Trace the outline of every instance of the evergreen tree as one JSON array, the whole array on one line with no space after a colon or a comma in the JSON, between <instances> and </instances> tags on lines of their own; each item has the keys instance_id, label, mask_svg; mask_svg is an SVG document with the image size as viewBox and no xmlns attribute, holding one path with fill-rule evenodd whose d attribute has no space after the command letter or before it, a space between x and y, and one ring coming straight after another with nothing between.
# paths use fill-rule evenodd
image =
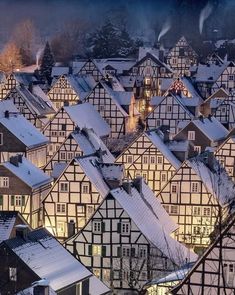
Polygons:
<instances>
[{"instance_id":1,"label":"evergreen tree","mask_svg":"<svg viewBox=\"0 0 235 295\"><path fill-rule=\"evenodd\" d=\"M41 62L40 67L40 75L42 79L47 80L47 81L50 85L51 80L51 76L52 68L53 67L55 62L54 59L49 43L47 42L43 53Z\"/></svg>"}]
</instances>

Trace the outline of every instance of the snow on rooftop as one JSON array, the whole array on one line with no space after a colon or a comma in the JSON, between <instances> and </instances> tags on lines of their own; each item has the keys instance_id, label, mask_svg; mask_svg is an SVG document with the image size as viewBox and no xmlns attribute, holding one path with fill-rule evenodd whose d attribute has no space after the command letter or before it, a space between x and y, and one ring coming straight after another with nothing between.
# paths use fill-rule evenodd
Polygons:
<instances>
[{"instance_id":1,"label":"snow on rooftop","mask_svg":"<svg viewBox=\"0 0 235 295\"><path fill-rule=\"evenodd\" d=\"M9 239L10 236L16 220L17 214L17 212L13 211L0 211L0 243L5 240L8 239Z\"/></svg>"},{"instance_id":2,"label":"snow on rooftop","mask_svg":"<svg viewBox=\"0 0 235 295\"><path fill-rule=\"evenodd\" d=\"M169 149L168 147L162 140L156 132L155 130L151 130L153 131L149 131L145 132L145 134L155 146L164 156L177 170L180 167L181 163Z\"/></svg>"},{"instance_id":3,"label":"snow on rooftop","mask_svg":"<svg viewBox=\"0 0 235 295\"><path fill-rule=\"evenodd\" d=\"M33 189L35 189L43 185L50 183L52 179L40 169L34 165L29 161L26 158L22 157L22 163L18 162L18 166L15 165L9 162L2 163L1 165L3 166L10 171L25 183L30 187Z\"/></svg>"},{"instance_id":4,"label":"snow on rooftop","mask_svg":"<svg viewBox=\"0 0 235 295\"><path fill-rule=\"evenodd\" d=\"M169 233L176 230L177 226L169 216L162 206L159 200L154 195L150 188L142 181L143 194L139 193L136 188L132 187L131 190L131 194L129 194L122 188L115 189L110 192L117 201L124 209L139 229L147 239L165 255L177 265L181 265L187 261L194 261L197 259L197 255L190 251L180 243L170 237Z\"/></svg>"},{"instance_id":5,"label":"snow on rooftop","mask_svg":"<svg viewBox=\"0 0 235 295\"><path fill-rule=\"evenodd\" d=\"M86 128L93 129L96 134L101 137L108 136L110 132L110 128L108 124L106 122L95 109L91 104L87 103L82 103L82 104L67 106L69 107L64 107L65 110L68 114L73 122L81 129Z\"/></svg>"},{"instance_id":6,"label":"snow on rooftop","mask_svg":"<svg viewBox=\"0 0 235 295\"><path fill-rule=\"evenodd\" d=\"M12 99L9 99L5 100L1 100L0 103L0 118L4 118L5 116L5 112L8 111L11 113L16 113L18 114L19 112L14 103Z\"/></svg>"},{"instance_id":7,"label":"snow on rooftop","mask_svg":"<svg viewBox=\"0 0 235 295\"><path fill-rule=\"evenodd\" d=\"M43 145L48 143L48 138L43 135L37 128L21 115L14 115L10 114L8 118L4 117L0 118L0 124L1 124L13 134L28 148L36 146Z\"/></svg>"},{"instance_id":8,"label":"snow on rooftop","mask_svg":"<svg viewBox=\"0 0 235 295\"><path fill-rule=\"evenodd\" d=\"M199 64L197 68L197 71L195 75L196 82L211 82L211 83L215 82L226 68L228 65L228 63L223 63L225 64L218 64L220 65L212 64Z\"/></svg>"},{"instance_id":9,"label":"snow on rooftop","mask_svg":"<svg viewBox=\"0 0 235 295\"><path fill-rule=\"evenodd\" d=\"M90 278L89 283L89 295L96 295L108 293L110 292L110 289L103 283L94 275Z\"/></svg>"},{"instance_id":10,"label":"snow on rooftop","mask_svg":"<svg viewBox=\"0 0 235 295\"><path fill-rule=\"evenodd\" d=\"M193 120L192 123L197 127L209 138L213 141L217 141L222 139L226 137L229 133L229 132L215 117L211 116L210 118L205 118Z\"/></svg>"},{"instance_id":11,"label":"snow on rooftop","mask_svg":"<svg viewBox=\"0 0 235 295\"><path fill-rule=\"evenodd\" d=\"M66 250L56 239L52 237L48 234L46 235L44 229L40 229L32 232L28 234L27 240L20 244L13 245L14 240L9 242L13 251L41 278L45 278L50 281L50 286L56 291L73 283L78 282L92 275L88 269L87 269ZM44 235L40 236L40 231L44 231ZM37 236L33 235L38 231Z\"/></svg>"},{"instance_id":12,"label":"snow on rooftop","mask_svg":"<svg viewBox=\"0 0 235 295\"><path fill-rule=\"evenodd\" d=\"M223 206L227 205L234 200L235 190L233 181L231 179L226 172L225 169L221 168L218 163L215 162L214 167L214 172L201 161L196 158L191 158L191 159L186 161L186 162L196 173L205 185L209 192L211 194L216 197L218 202Z\"/></svg>"}]
</instances>

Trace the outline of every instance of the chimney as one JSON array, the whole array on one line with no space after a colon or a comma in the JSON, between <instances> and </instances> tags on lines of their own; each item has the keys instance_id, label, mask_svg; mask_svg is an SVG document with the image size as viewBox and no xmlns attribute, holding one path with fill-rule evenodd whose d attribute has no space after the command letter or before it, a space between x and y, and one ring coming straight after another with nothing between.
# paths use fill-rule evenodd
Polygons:
<instances>
[{"instance_id":1,"label":"chimney","mask_svg":"<svg viewBox=\"0 0 235 295\"><path fill-rule=\"evenodd\" d=\"M32 284L33 288L33 295L49 295L49 281L45 279L44 279L37 281Z\"/></svg>"},{"instance_id":2,"label":"chimney","mask_svg":"<svg viewBox=\"0 0 235 295\"><path fill-rule=\"evenodd\" d=\"M128 179L124 181L123 182L122 186L125 191L130 195L131 195L131 181Z\"/></svg>"},{"instance_id":3,"label":"chimney","mask_svg":"<svg viewBox=\"0 0 235 295\"><path fill-rule=\"evenodd\" d=\"M165 50L161 49L159 51L159 60L162 62L164 62L164 51Z\"/></svg>"},{"instance_id":4,"label":"chimney","mask_svg":"<svg viewBox=\"0 0 235 295\"><path fill-rule=\"evenodd\" d=\"M73 69L70 65L68 68L68 74L71 75L73 74Z\"/></svg>"},{"instance_id":5,"label":"chimney","mask_svg":"<svg viewBox=\"0 0 235 295\"><path fill-rule=\"evenodd\" d=\"M12 164L17 167L19 167L18 155L10 157L10 160L9 160L11 164Z\"/></svg>"},{"instance_id":6,"label":"chimney","mask_svg":"<svg viewBox=\"0 0 235 295\"><path fill-rule=\"evenodd\" d=\"M139 176L135 178L133 182L134 187L135 187L140 194L142 194L143 190L142 189L143 184L143 180L141 176Z\"/></svg>"},{"instance_id":7,"label":"chimney","mask_svg":"<svg viewBox=\"0 0 235 295\"><path fill-rule=\"evenodd\" d=\"M21 163L22 163L22 158L23 158L22 154L18 154L18 162Z\"/></svg>"},{"instance_id":8,"label":"chimney","mask_svg":"<svg viewBox=\"0 0 235 295\"><path fill-rule=\"evenodd\" d=\"M204 119L202 115L201 115L198 117L201 122L203 123L204 121Z\"/></svg>"},{"instance_id":9,"label":"chimney","mask_svg":"<svg viewBox=\"0 0 235 295\"><path fill-rule=\"evenodd\" d=\"M74 220L70 220L68 224L68 229L67 227L68 231L68 238L69 238L75 234L75 224Z\"/></svg>"},{"instance_id":10,"label":"chimney","mask_svg":"<svg viewBox=\"0 0 235 295\"><path fill-rule=\"evenodd\" d=\"M23 224L20 224L15 226L16 233L16 237L23 238L21 239L27 240L27 238L29 230L28 226Z\"/></svg>"},{"instance_id":11,"label":"chimney","mask_svg":"<svg viewBox=\"0 0 235 295\"><path fill-rule=\"evenodd\" d=\"M7 110L4 112L5 118L9 118L9 111Z\"/></svg>"}]
</instances>

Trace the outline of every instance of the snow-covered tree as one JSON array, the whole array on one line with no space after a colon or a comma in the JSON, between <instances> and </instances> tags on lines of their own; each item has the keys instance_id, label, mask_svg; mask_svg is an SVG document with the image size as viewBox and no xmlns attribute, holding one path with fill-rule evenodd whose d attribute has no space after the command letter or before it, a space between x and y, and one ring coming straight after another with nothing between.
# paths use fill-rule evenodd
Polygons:
<instances>
[{"instance_id":1,"label":"snow-covered tree","mask_svg":"<svg viewBox=\"0 0 235 295\"><path fill-rule=\"evenodd\" d=\"M52 67L53 67L55 62L54 59L49 43L47 42L43 53L41 62L40 67L40 74L41 78L47 80L48 83L52 82L51 81L51 75Z\"/></svg>"}]
</instances>

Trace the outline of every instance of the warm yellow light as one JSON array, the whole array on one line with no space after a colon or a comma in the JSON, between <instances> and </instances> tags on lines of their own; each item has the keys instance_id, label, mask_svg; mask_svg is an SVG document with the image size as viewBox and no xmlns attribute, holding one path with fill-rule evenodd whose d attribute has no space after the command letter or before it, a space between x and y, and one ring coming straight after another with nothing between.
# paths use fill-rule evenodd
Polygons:
<instances>
[{"instance_id":1,"label":"warm yellow light","mask_svg":"<svg viewBox=\"0 0 235 295\"><path fill-rule=\"evenodd\" d=\"M148 111L152 111L152 107L150 105L148 108Z\"/></svg>"}]
</instances>

